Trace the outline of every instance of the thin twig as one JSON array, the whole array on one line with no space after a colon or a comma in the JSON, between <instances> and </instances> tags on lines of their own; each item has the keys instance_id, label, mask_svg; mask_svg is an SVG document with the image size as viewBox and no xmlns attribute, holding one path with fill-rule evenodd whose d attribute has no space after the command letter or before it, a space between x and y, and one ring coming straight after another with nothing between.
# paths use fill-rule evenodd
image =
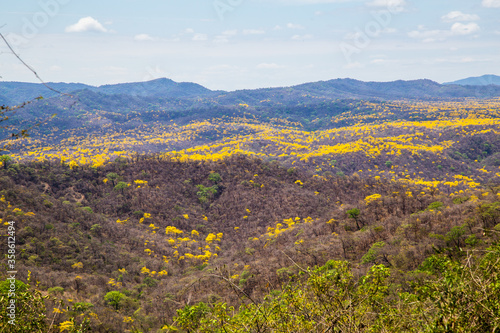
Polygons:
<instances>
[{"instance_id":1,"label":"thin twig","mask_svg":"<svg viewBox=\"0 0 500 333\"><path fill-rule=\"evenodd\" d=\"M54 323L56 317L59 313L60 312L56 312L53 317L51 323L49 327L48 332L50 332ZM61 305L61 301L60 301L58 306L57 309L58 310L59 310Z\"/></svg>"},{"instance_id":2,"label":"thin twig","mask_svg":"<svg viewBox=\"0 0 500 333\"><path fill-rule=\"evenodd\" d=\"M300 266L289 256L283 251L281 250L282 253L291 261L292 261L292 263L302 271L308 274L310 273L305 269Z\"/></svg>"},{"instance_id":3,"label":"thin twig","mask_svg":"<svg viewBox=\"0 0 500 333\"><path fill-rule=\"evenodd\" d=\"M4 34L0 33L0 36L3 40L7 46L17 59L27 68L31 71L46 88L59 94L68 96L73 97L72 95L65 93L51 87L46 83L45 83L35 70L30 66L17 54L3 35Z\"/></svg>"},{"instance_id":4,"label":"thin twig","mask_svg":"<svg viewBox=\"0 0 500 333\"><path fill-rule=\"evenodd\" d=\"M232 287L233 291L237 291L242 294L246 296L257 308L257 311L254 316L254 319L258 311L259 312L263 315L263 316L266 321L268 321L268 319L266 313L262 310L261 309L261 305L262 307L263 303L259 304L247 293L240 288L240 287L236 285L229 279L222 275L221 271L220 275L211 273L207 274L207 276L213 276L221 279L227 282ZM257 331L260 332L261 331L259 323L257 322L258 328L257 326ZM240 293L236 292L237 296L241 299Z\"/></svg>"}]
</instances>

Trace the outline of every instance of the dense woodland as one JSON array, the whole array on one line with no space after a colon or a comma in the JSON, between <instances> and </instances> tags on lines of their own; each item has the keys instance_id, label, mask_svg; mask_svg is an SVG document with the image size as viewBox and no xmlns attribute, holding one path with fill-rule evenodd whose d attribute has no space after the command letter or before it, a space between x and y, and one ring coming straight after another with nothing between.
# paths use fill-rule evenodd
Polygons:
<instances>
[{"instance_id":1,"label":"dense woodland","mask_svg":"<svg viewBox=\"0 0 500 333\"><path fill-rule=\"evenodd\" d=\"M44 302L44 307L37 307L39 318L32 331L62 330L77 331L89 327L95 332L154 331L253 331L257 332L286 331L306 332L311 331L494 331L498 324L499 253L498 242L500 217L499 186L492 183L487 187L452 197L440 190L379 179L335 175L319 178L309 171L237 155L220 162L181 162L158 156L137 156L133 159L119 159L101 168L81 167L75 168L53 163L5 163L0 173L2 221L15 221L20 284L29 282L27 309L32 302ZM2 251L8 251L4 241Z\"/></svg>"},{"instance_id":2,"label":"dense woodland","mask_svg":"<svg viewBox=\"0 0 500 333\"><path fill-rule=\"evenodd\" d=\"M500 332L500 99L466 99L471 94L493 96L497 87L476 88L438 85L430 81L400 82L379 85L350 80L336 80L293 87L228 93L207 91L203 87L158 80L144 86L109 86L33 101L22 108L2 108L1 119L10 125L3 133L16 133L19 140L3 141L8 144L0 157L0 252L8 256L8 236L15 236L16 264L17 326L8 325L6 294L9 290L7 256L0 264L0 332L465 332ZM332 87L359 90L364 97L383 92L394 97L406 90L415 98L425 95L427 100L397 101L337 99ZM32 87L7 87L25 95ZM457 95L457 99L436 99L439 93ZM160 97L166 90L183 98ZM133 95L115 95L132 88ZM22 128L30 128L28 139Z\"/></svg>"}]
</instances>

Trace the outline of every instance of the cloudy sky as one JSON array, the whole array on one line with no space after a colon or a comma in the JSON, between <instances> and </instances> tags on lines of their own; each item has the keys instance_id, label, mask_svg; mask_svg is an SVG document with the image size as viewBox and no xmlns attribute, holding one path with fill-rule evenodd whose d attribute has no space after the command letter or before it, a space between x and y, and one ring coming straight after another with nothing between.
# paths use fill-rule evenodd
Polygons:
<instances>
[{"instance_id":1,"label":"cloudy sky","mask_svg":"<svg viewBox=\"0 0 500 333\"><path fill-rule=\"evenodd\" d=\"M0 29L21 57L35 69L46 82L80 82L93 85L150 80L161 77L199 83L211 89L229 90L292 85L307 82L349 77L367 81L388 81L426 78L441 82L486 74L500 75L500 0L139 0L25 0L2 2L0 14ZM36 78L1 44L0 49L0 80L36 82Z\"/></svg>"}]
</instances>

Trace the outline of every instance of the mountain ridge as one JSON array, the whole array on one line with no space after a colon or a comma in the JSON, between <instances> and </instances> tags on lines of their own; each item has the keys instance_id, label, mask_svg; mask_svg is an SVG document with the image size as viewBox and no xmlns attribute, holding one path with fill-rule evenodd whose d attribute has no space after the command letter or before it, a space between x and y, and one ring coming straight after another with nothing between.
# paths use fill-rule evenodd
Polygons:
<instances>
[{"instance_id":1,"label":"mountain ridge","mask_svg":"<svg viewBox=\"0 0 500 333\"><path fill-rule=\"evenodd\" d=\"M271 98L279 100L292 100L300 102L305 95L330 99L346 98L388 100L411 99L474 98L487 98L500 97L500 86L493 85L473 86L468 86L453 84L442 84L428 79L410 80L399 80L387 82L381 82L371 81L367 82L354 79L346 78L312 82L292 86L252 89L245 89L232 91L212 90L193 82L178 82L165 78L148 81L103 85L97 87L80 83L47 83L53 88L64 93L72 93L85 89L107 95L125 95L143 97L192 99L197 98L216 99L219 104L227 104L256 102ZM42 84L9 81L11 82L0 82L0 102L9 105L15 105L42 96L46 98L55 97L57 93L48 89Z\"/></svg>"},{"instance_id":2,"label":"mountain ridge","mask_svg":"<svg viewBox=\"0 0 500 333\"><path fill-rule=\"evenodd\" d=\"M172 97L188 97L209 95L217 93L198 84L189 82L178 82L165 78L158 79L142 82L136 82L113 84L94 86L81 83L48 82L47 85L54 89L63 93L74 93L85 89L109 95L125 95L147 97L153 96ZM42 96L45 98L56 97L58 93L50 90L41 83L33 83L10 81L0 82L0 102L15 105Z\"/></svg>"},{"instance_id":3,"label":"mountain ridge","mask_svg":"<svg viewBox=\"0 0 500 333\"><path fill-rule=\"evenodd\" d=\"M479 86L496 85L500 85L500 76L488 74L483 76L475 77L470 77L450 82L446 82L442 84L444 85L462 85Z\"/></svg>"}]
</instances>

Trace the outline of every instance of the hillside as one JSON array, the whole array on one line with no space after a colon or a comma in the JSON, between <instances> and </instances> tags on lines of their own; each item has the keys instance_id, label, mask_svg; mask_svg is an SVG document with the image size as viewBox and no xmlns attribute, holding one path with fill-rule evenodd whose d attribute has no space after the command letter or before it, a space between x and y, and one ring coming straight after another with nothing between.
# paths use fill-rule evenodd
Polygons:
<instances>
[{"instance_id":1,"label":"hillside","mask_svg":"<svg viewBox=\"0 0 500 333\"><path fill-rule=\"evenodd\" d=\"M172 98L188 99L193 98L212 101L220 105L230 106L239 103L256 104L260 101L268 99L275 103L283 103L289 105L309 103L312 99L369 99L384 100L417 99L424 100L451 99L472 97L479 98L487 98L500 97L500 87L469 87L459 83L440 84L430 80L423 80L383 82L367 82L351 79L337 79L326 81L313 82L289 87L240 90L230 92L220 91L213 91L195 83L187 82L175 82L166 78L161 78L150 81L115 84L96 87L78 83L48 83L53 89L66 93L74 94L79 91L86 90L105 95L124 95L138 97ZM56 92L50 90L41 84L17 82L0 82L0 99L5 100L7 105L15 105L40 96L47 98L57 96ZM489 82L493 84L497 82L495 76L485 76L478 78L465 79L466 84L477 85L484 85L476 82ZM106 107L105 103L102 108Z\"/></svg>"},{"instance_id":2,"label":"hillside","mask_svg":"<svg viewBox=\"0 0 500 333\"><path fill-rule=\"evenodd\" d=\"M494 75L482 75L484 76L476 77L471 77L451 82L443 83L445 85L452 85L473 86L479 86L496 85L500 85L500 76Z\"/></svg>"},{"instance_id":3,"label":"hillside","mask_svg":"<svg viewBox=\"0 0 500 333\"><path fill-rule=\"evenodd\" d=\"M113 85L104 85L96 87L79 83L47 83L47 85L56 90L64 93L73 94L82 90L86 90L107 95L119 95L138 96L145 97L154 96L166 98L171 97L190 97L209 96L216 93L199 85L194 83L184 82L178 83L168 79L164 78L145 82L115 84ZM58 96L58 93L50 90L42 84L15 82L0 82L0 97L4 100L6 105L16 105L28 100L41 96L47 98Z\"/></svg>"},{"instance_id":4,"label":"hillside","mask_svg":"<svg viewBox=\"0 0 500 333\"><path fill-rule=\"evenodd\" d=\"M441 85L429 80L382 82L363 82L350 79L341 79L304 84L292 87L233 91L235 92L212 91L193 83L179 83L166 79L159 79L154 81L93 87L77 84L53 84L55 88L70 94L50 97L55 93L41 85L5 82L0 84L0 99L9 104L14 105L41 95L44 99L34 100L9 118L10 129L0 128L0 137L4 138L17 131L42 123L46 125L32 131L32 138L46 145L67 140L71 137L88 137L114 135L114 131L126 131L143 126L150 132L154 126L170 133L169 125L184 126L188 124L226 117L246 119L251 117L263 124L286 124L309 131L326 130L345 126L348 112L358 116L365 114L364 123L377 120L373 115L385 110L395 111L393 116L384 115L382 120L395 119L408 119L408 111L412 108L417 108L418 120L427 118L425 106L421 107L419 103L424 101L432 104L432 108L448 109L455 104L467 107L468 99L473 105L473 99L495 101L500 95L500 86L491 85L479 87L451 85ZM155 152L162 151L167 147L161 146L137 150ZM181 145L170 146L170 150L193 147L184 141ZM196 141L195 144L211 142L222 137L209 137L208 140ZM56 118L50 119L55 114Z\"/></svg>"},{"instance_id":5,"label":"hillside","mask_svg":"<svg viewBox=\"0 0 500 333\"><path fill-rule=\"evenodd\" d=\"M354 280L379 266L390 268L391 276L375 283L390 283L394 291L378 295L389 302L394 292L418 292L418 286L409 283L426 258L436 253L460 261L470 251L478 251L496 243L500 212L497 194L500 189L499 182L490 182L487 187L457 182L461 193L451 195L447 184L436 186L364 176L319 175L294 168L284 168L278 163L238 156L215 162L182 162L156 156L117 160L103 167L71 167L57 163L11 164L0 172L2 221L15 221L18 279L26 281L30 271L32 281L40 281L39 290L55 300L46 300L47 316L58 324L69 320L90 325L95 332L156 331L170 325L185 327L187 332L202 324L193 318L186 322L174 316L188 316L175 310L196 311L202 305L215 310L224 303L231 307L263 301L266 294L282 297L281 293L301 280L300 269L325 265L335 272L336 261L348 261ZM451 302L454 316L458 312L469 313L467 309ZM372 319L359 313L360 325L371 325ZM263 319L248 320L248 325L274 324ZM494 266L488 266L489 274L500 278ZM426 302L427 311L443 314ZM202 331L216 331L217 321ZM228 317L226 328L239 326ZM280 316L267 306L268 315ZM427 279L440 277L435 271ZM351 293L341 297L354 297L356 290ZM499 293L487 291L491 298ZM202 312L199 321L210 312ZM7 251L4 241L0 248ZM435 319L418 317L422 321ZM120 296L113 300L110 295Z\"/></svg>"},{"instance_id":6,"label":"hillside","mask_svg":"<svg viewBox=\"0 0 500 333\"><path fill-rule=\"evenodd\" d=\"M23 332L83 332L88 327L94 332L356 332L488 332L500 324L500 270L497 264L500 259L500 98L440 98L384 100L378 91L395 97L404 88L410 96L446 89L430 80L385 84L343 80L307 84L295 87L231 92L207 92L207 97L168 97L155 95L163 88L206 92L203 88L160 80L152 83L150 97L128 84L111 88L105 93L86 89L62 96L33 101L9 119L9 131L22 129L55 113L55 117L30 130L31 137L11 141L10 151L3 153L0 166L0 215L3 237L16 235L15 242L19 316L32 326ZM0 274L0 290L4 293L10 288L5 269ZM0 298L0 325L6 324L6 298ZM0 251L10 251L6 240L1 243ZM349 90L359 89L359 95L344 95ZM344 98L334 98L340 85ZM129 90L130 94L111 93ZM372 99L358 98L374 94Z\"/></svg>"}]
</instances>

